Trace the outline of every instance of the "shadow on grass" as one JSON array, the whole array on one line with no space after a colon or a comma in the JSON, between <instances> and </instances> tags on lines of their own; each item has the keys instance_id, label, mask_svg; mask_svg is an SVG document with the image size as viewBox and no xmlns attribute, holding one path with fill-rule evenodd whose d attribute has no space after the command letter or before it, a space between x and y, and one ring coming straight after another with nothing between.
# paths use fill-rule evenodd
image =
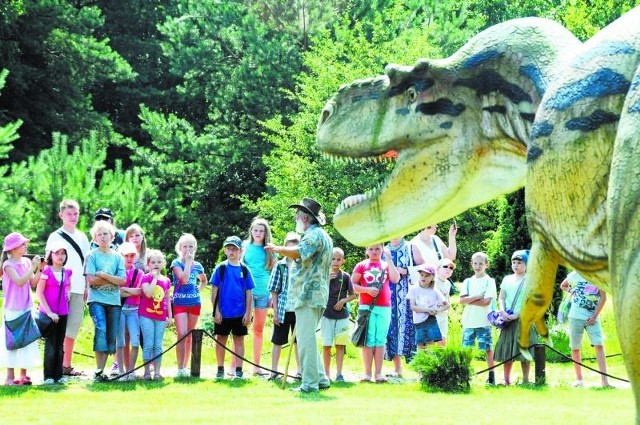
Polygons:
<instances>
[{"instance_id":1,"label":"shadow on grass","mask_svg":"<svg viewBox=\"0 0 640 425\"><path fill-rule=\"evenodd\" d=\"M170 384L167 379L160 381L153 381L140 380L124 382L103 382L99 383L95 382L88 382L85 388L89 391L96 392L110 392L114 391L127 392L135 392L138 388L153 389L161 389Z\"/></svg>"}]
</instances>

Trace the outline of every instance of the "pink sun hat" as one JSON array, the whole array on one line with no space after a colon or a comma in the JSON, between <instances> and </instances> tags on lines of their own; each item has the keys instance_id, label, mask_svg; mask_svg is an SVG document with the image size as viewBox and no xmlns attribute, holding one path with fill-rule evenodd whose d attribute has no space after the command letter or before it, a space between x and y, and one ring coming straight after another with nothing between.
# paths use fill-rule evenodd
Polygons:
<instances>
[{"instance_id":1,"label":"pink sun hat","mask_svg":"<svg viewBox=\"0 0 640 425\"><path fill-rule=\"evenodd\" d=\"M14 232L7 235L4 239L3 252L10 251L23 245L24 244L29 242L30 240L26 238L18 232Z\"/></svg>"}]
</instances>

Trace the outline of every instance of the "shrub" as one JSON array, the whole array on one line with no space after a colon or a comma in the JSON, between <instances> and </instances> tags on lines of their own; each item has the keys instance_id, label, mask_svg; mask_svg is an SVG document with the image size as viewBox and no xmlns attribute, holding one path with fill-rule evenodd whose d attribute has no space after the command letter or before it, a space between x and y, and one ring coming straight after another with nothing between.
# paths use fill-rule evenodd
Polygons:
<instances>
[{"instance_id":1,"label":"shrub","mask_svg":"<svg viewBox=\"0 0 640 425\"><path fill-rule=\"evenodd\" d=\"M554 350L546 349L546 360L549 362L565 362L570 361L571 352L567 327L568 325L555 322L556 320L550 319L548 323L549 329L549 335L552 342ZM556 350L564 355L557 354Z\"/></svg>"},{"instance_id":2,"label":"shrub","mask_svg":"<svg viewBox=\"0 0 640 425\"><path fill-rule=\"evenodd\" d=\"M433 346L425 350L419 350L411 362L411 366L415 371L419 373L421 383L424 389L431 391L438 391L454 393L466 393L470 392L473 373L473 369L471 365L472 357L472 350L465 348Z\"/></svg>"}]
</instances>

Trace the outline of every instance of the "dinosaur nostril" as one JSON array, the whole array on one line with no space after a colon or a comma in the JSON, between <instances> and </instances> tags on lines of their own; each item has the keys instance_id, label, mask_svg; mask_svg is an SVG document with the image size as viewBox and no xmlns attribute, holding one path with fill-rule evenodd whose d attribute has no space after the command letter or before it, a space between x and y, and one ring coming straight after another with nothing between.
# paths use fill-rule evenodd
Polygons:
<instances>
[{"instance_id":1,"label":"dinosaur nostril","mask_svg":"<svg viewBox=\"0 0 640 425\"><path fill-rule=\"evenodd\" d=\"M320 125L324 124L329 117L330 117L331 113L328 109L324 109L322 112L322 113L320 121Z\"/></svg>"}]
</instances>

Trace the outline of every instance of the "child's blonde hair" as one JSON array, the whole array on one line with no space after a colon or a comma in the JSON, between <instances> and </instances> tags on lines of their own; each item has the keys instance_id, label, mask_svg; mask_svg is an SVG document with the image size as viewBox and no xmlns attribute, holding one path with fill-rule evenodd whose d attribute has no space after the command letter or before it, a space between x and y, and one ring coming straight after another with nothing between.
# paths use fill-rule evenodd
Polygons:
<instances>
[{"instance_id":1,"label":"child's blonde hair","mask_svg":"<svg viewBox=\"0 0 640 425\"><path fill-rule=\"evenodd\" d=\"M98 220L100 221L96 221L90 231L90 233L93 239L95 239L96 235L98 232L106 230L107 231L111 234L112 238L115 236L116 230L114 226L110 223L106 221L102 220Z\"/></svg>"},{"instance_id":2,"label":"child's blonde hair","mask_svg":"<svg viewBox=\"0 0 640 425\"><path fill-rule=\"evenodd\" d=\"M489 258L487 254L483 252L477 252L472 255L471 260L473 261L474 258L482 258L485 264L489 264Z\"/></svg>"},{"instance_id":3,"label":"child's blonde hair","mask_svg":"<svg viewBox=\"0 0 640 425\"><path fill-rule=\"evenodd\" d=\"M262 225L265 230L265 234L263 242L263 247L272 242L272 234L270 226L267 220L263 218L257 217L252 220L249 229L248 236L246 240L249 244L253 242L252 230L258 225ZM271 270L276 262L276 256L271 254L267 252L265 258L265 270Z\"/></svg>"},{"instance_id":4,"label":"child's blonde hair","mask_svg":"<svg viewBox=\"0 0 640 425\"><path fill-rule=\"evenodd\" d=\"M125 232L125 236L124 241L128 241L129 237L135 232L139 233L142 237L140 248L140 258L144 259L146 255L147 249L146 239L145 234L140 225L134 223L127 228Z\"/></svg>"},{"instance_id":5,"label":"child's blonde hair","mask_svg":"<svg viewBox=\"0 0 640 425\"><path fill-rule=\"evenodd\" d=\"M333 254L339 254L344 260L345 255L343 250L342 249L338 247L334 247L332 253Z\"/></svg>"},{"instance_id":6,"label":"child's blonde hair","mask_svg":"<svg viewBox=\"0 0 640 425\"><path fill-rule=\"evenodd\" d=\"M166 259L164 255L160 250L154 249L149 249L147 252L147 265L152 258L159 259L160 259L162 264L163 269L166 265Z\"/></svg>"},{"instance_id":7,"label":"child's blonde hair","mask_svg":"<svg viewBox=\"0 0 640 425\"><path fill-rule=\"evenodd\" d=\"M181 235L181 236L178 240L175 247L175 252L178 254L179 258L182 258L182 252L180 251L180 247L184 244L190 242L192 242L194 246L194 255L197 250L197 241L194 235L187 233L185 233Z\"/></svg>"}]
</instances>

